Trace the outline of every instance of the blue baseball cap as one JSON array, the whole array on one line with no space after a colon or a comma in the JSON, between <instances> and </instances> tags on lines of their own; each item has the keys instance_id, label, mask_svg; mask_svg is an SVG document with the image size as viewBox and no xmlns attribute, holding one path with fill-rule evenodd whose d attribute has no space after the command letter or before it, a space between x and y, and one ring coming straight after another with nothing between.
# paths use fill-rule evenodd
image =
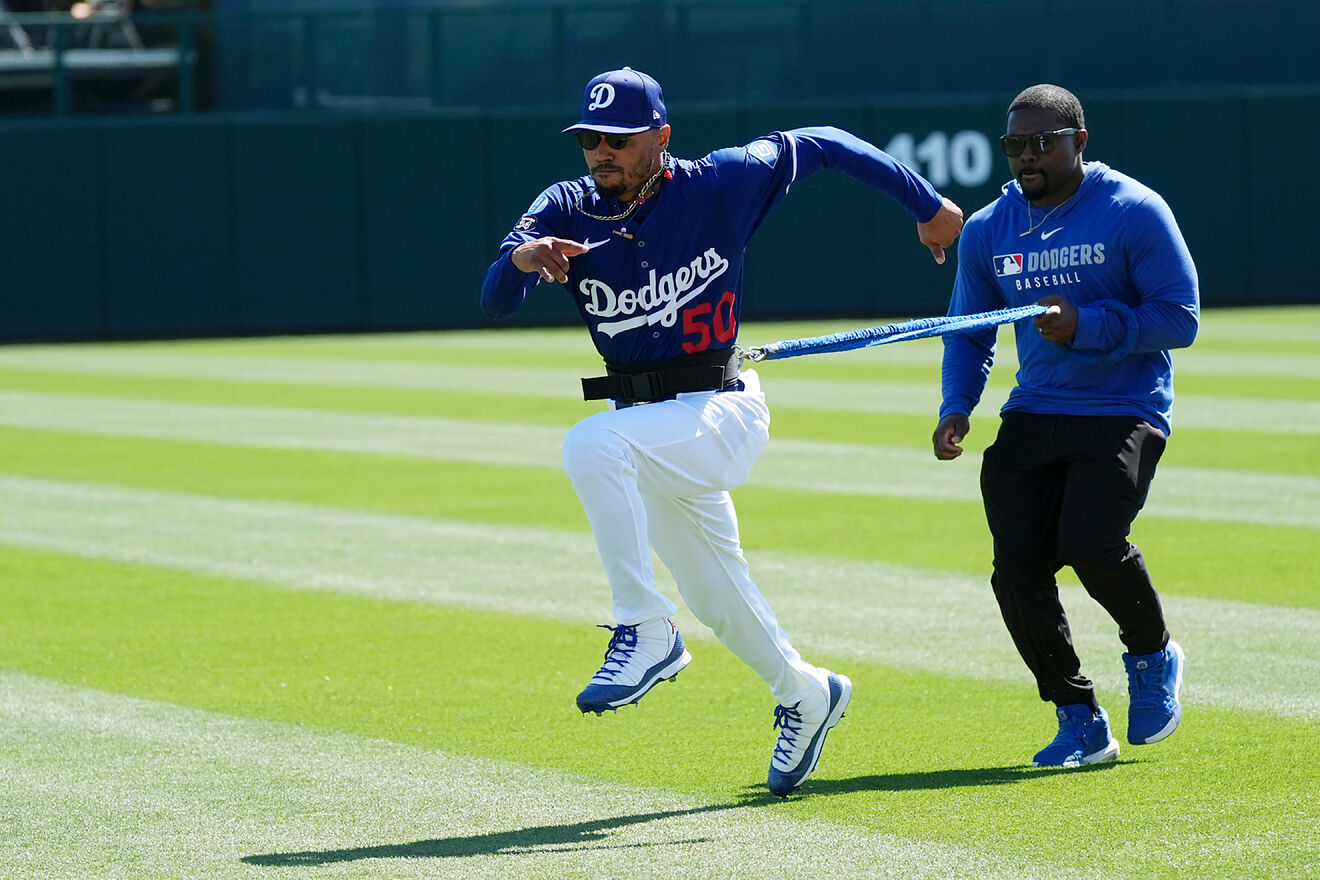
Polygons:
<instances>
[{"instance_id":1,"label":"blue baseball cap","mask_svg":"<svg viewBox=\"0 0 1320 880\"><path fill-rule=\"evenodd\" d=\"M655 79L644 73L626 67L622 69L599 74L589 82L584 92L582 120L562 131L589 130L609 134L633 134L666 125L666 110L661 87Z\"/></svg>"}]
</instances>

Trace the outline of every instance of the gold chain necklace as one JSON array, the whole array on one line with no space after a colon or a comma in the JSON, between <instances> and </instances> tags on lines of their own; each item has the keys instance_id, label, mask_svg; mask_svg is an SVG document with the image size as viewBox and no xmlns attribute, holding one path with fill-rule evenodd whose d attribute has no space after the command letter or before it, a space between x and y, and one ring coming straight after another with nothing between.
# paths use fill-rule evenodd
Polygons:
<instances>
[{"instance_id":1,"label":"gold chain necklace","mask_svg":"<svg viewBox=\"0 0 1320 880\"><path fill-rule=\"evenodd\" d=\"M613 222L624 219L628 216L651 195L652 188L662 175L667 175L669 164L672 158L666 151L662 151L662 157L660 169L645 183L639 192L638 197L621 213L610 216L595 215L586 210L583 206L585 200L597 191L594 186L577 199L576 206L579 211L591 219L607 222Z\"/></svg>"}]
</instances>

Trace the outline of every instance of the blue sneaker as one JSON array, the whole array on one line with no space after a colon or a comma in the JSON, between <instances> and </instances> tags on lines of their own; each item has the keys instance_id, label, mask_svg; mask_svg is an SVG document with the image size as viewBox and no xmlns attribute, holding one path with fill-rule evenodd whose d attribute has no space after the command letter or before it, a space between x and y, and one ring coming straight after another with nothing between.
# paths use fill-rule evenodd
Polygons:
<instances>
[{"instance_id":1,"label":"blue sneaker","mask_svg":"<svg viewBox=\"0 0 1320 880\"><path fill-rule=\"evenodd\" d=\"M660 681L673 679L692 659L672 622L663 617L632 626L602 627L611 630L612 636L606 651L604 662L589 684L577 697L577 705L582 713L594 712L598 715L638 701Z\"/></svg>"},{"instance_id":2,"label":"blue sneaker","mask_svg":"<svg viewBox=\"0 0 1320 880\"><path fill-rule=\"evenodd\" d=\"M768 777L768 786L772 794L785 797L801 785L816 767L827 735L843 716L851 697L852 686L849 678L827 671L828 689L810 702L803 700L790 707L782 705L775 708L775 726L780 732L773 751Z\"/></svg>"},{"instance_id":3,"label":"blue sneaker","mask_svg":"<svg viewBox=\"0 0 1320 880\"><path fill-rule=\"evenodd\" d=\"M1181 709L1179 698L1183 682L1185 663L1185 654L1176 642L1170 640L1163 651L1145 655L1123 654L1123 660L1128 672L1130 701L1127 740L1133 744L1147 744L1157 742L1171 735L1180 723Z\"/></svg>"},{"instance_id":4,"label":"blue sneaker","mask_svg":"<svg viewBox=\"0 0 1320 880\"><path fill-rule=\"evenodd\" d=\"M1033 767L1051 766L1072 767L1115 760L1119 754L1119 744L1112 736L1106 711L1101 707L1093 716L1090 706L1085 704L1073 704L1057 707L1059 730L1053 741L1033 757Z\"/></svg>"}]
</instances>

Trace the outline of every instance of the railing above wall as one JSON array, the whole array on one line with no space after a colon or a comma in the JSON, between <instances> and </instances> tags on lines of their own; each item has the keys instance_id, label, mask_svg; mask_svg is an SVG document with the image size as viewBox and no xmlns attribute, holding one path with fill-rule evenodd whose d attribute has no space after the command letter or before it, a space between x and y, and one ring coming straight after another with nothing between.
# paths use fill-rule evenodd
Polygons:
<instances>
[{"instance_id":1,"label":"railing above wall","mask_svg":"<svg viewBox=\"0 0 1320 880\"><path fill-rule=\"evenodd\" d=\"M174 13L131 15L110 4L74 4L75 13L9 13L0 2L0 113L11 115L51 114L58 116L89 112L193 112L196 108L195 72L198 17L195 13Z\"/></svg>"},{"instance_id":2,"label":"railing above wall","mask_svg":"<svg viewBox=\"0 0 1320 880\"><path fill-rule=\"evenodd\" d=\"M995 95L1004 102L1026 84L1059 81L1086 97L1087 92L1277 88L1320 84L1320 54L1308 49L1320 41L1320 5L1309 0L1254 0L1250 28L1240 27L1242 0L1106 0L1105 4L1072 0L653 0L643 3L399 0L233 3L207 12L40 16L0 14L0 114L192 111L458 112L572 108L582 83L603 69L630 64L661 79L671 102L690 107L773 102L896 99L955 94ZM44 35L39 45L22 46L24 32ZM141 33L140 46L122 36L127 28Z\"/></svg>"}]
</instances>

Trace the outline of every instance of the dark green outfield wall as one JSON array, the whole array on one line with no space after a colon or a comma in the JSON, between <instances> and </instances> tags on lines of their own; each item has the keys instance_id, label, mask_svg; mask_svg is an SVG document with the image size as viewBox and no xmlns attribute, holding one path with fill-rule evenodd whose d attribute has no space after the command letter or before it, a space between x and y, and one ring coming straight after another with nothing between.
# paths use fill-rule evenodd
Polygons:
<instances>
[{"instance_id":1,"label":"dark green outfield wall","mask_svg":"<svg viewBox=\"0 0 1320 880\"><path fill-rule=\"evenodd\" d=\"M1320 0L690 0L213 0L205 13L139 14L137 27L151 46L175 46L194 62L174 82L176 112L145 115L125 82L115 98L79 77L55 77L65 88L21 93L1 68L0 173L0 341L483 326L477 302L480 279L505 231L546 184L582 173L580 152L559 130L576 117L581 86L598 71L630 63L664 82L678 155L693 157L779 128L829 123L853 130L915 166L970 212L992 199L1008 172L995 144L1012 94L1035 81L1061 82L1083 97L1092 134L1087 157L1108 162L1153 186L1169 200L1193 249L1207 304L1316 302L1320 258L1309 220L1320 189L1314 154L1320 131ZM847 179L823 173L796 186L750 247L746 317L926 315L944 310L953 267L934 267L900 209ZM572 321L566 291L543 287L516 321ZM56 16L32 24L63 27L72 47L82 25Z\"/></svg>"},{"instance_id":2,"label":"dark green outfield wall","mask_svg":"<svg viewBox=\"0 0 1320 880\"><path fill-rule=\"evenodd\" d=\"M353 116L295 115L213 115L0 122L0 202L0 339L9 341L483 326L477 301L481 277L503 234L545 184L580 173L581 153L561 134L562 114ZM1320 90L1088 99L1089 157L1108 162L1157 188L1173 206L1200 269L1205 304L1316 302L1320 256L1308 217L1318 194L1312 154L1320 138ZM953 270L936 267L916 240L910 218L889 201L839 175L821 174L798 185L763 228L750 251L745 317L926 315L943 311ZM1003 100L930 100L714 110L671 106L675 153L692 158L779 127L837 124L905 156L969 212L993 198L1007 173L995 139L1003 130ZM517 321L568 321L573 315L564 289L544 286Z\"/></svg>"}]
</instances>

